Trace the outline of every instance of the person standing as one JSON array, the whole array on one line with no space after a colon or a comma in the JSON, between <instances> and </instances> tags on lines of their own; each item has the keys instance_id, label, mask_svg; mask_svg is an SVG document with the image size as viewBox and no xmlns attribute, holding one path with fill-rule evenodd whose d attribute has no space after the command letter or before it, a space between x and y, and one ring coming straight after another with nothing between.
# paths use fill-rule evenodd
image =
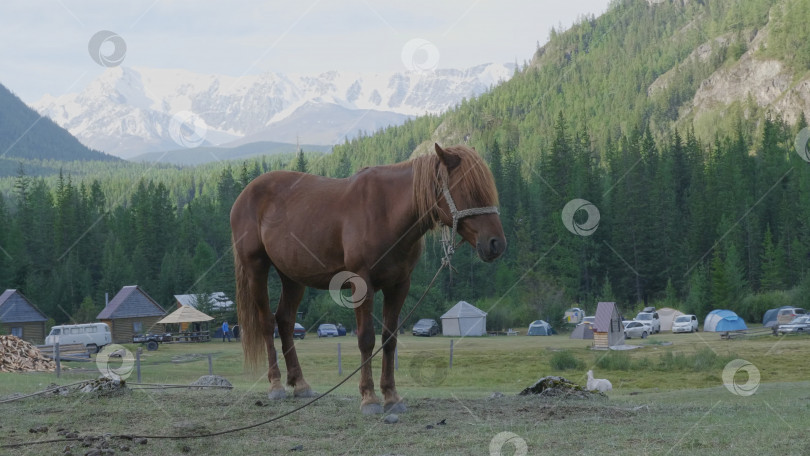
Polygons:
<instances>
[{"instance_id":1,"label":"person standing","mask_svg":"<svg viewBox=\"0 0 810 456\"><path fill-rule=\"evenodd\" d=\"M239 341L240 339L240 329L237 321L233 327L232 331L234 336L235 340Z\"/></svg>"},{"instance_id":2,"label":"person standing","mask_svg":"<svg viewBox=\"0 0 810 456\"><path fill-rule=\"evenodd\" d=\"M223 342L225 342L225 338L227 337L229 343L231 341L230 338L229 326L227 320L223 322L222 326Z\"/></svg>"}]
</instances>

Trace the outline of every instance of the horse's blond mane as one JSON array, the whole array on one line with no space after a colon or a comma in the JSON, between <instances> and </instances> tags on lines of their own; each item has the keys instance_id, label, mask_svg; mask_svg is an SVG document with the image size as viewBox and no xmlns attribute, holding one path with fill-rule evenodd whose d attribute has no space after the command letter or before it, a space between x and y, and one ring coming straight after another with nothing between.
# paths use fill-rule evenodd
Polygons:
<instances>
[{"instance_id":1,"label":"horse's blond mane","mask_svg":"<svg viewBox=\"0 0 810 456\"><path fill-rule=\"evenodd\" d=\"M450 184L452 195L468 195L467 200L475 202L474 207L498 206L498 195L493 176L489 168L477 152L465 146L460 145L443 148L446 153L456 155L461 159L459 165L450 172ZM439 171L439 157L434 153L419 156L405 163L411 165L413 170L414 203L419 217L425 217L432 228L439 222L439 213L437 204L438 198L441 193L441 185ZM468 207L459 207L460 210Z\"/></svg>"}]
</instances>

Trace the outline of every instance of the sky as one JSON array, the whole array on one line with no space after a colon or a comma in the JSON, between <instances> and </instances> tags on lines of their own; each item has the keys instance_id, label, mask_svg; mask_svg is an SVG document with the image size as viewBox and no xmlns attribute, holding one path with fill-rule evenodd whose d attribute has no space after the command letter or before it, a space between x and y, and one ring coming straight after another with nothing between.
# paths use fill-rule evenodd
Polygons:
<instances>
[{"instance_id":1,"label":"sky","mask_svg":"<svg viewBox=\"0 0 810 456\"><path fill-rule=\"evenodd\" d=\"M524 63L548 39L551 28L566 28L583 15L598 15L605 11L610 0L427 0L385 1L361 0L235 1L172 0L122 1L98 0L1 0L0 5L0 82L30 104L44 96L78 92L110 66L180 69L201 73L240 76L268 72L317 74L332 70L359 72L387 72L441 68L466 68L485 63Z\"/></svg>"}]
</instances>

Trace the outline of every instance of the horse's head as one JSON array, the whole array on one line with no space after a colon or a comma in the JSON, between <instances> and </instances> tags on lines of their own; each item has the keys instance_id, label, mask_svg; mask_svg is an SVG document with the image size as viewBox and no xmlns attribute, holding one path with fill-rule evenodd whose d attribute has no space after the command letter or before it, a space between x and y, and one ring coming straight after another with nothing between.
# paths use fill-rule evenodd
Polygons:
<instances>
[{"instance_id":1,"label":"horse's head","mask_svg":"<svg viewBox=\"0 0 810 456\"><path fill-rule=\"evenodd\" d=\"M442 224L453 227L454 215L458 220L458 232L468 243L474 247L482 260L490 262L498 258L506 250L506 240L497 210L498 200L497 191L492 173L479 155L473 149L460 145L443 149L435 143L435 150L439 160L440 185L445 186L451 198L445 197L444 188L438 200L439 218ZM454 203L455 209L450 208Z\"/></svg>"}]
</instances>

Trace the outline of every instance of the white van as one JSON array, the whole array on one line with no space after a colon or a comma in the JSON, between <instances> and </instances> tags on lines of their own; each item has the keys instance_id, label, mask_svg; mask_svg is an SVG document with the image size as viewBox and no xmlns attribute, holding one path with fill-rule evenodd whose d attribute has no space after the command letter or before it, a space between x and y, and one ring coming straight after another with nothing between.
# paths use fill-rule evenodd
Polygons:
<instances>
[{"instance_id":1,"label":"white van","mask_svg":"<svg viewBox=\"0 0 810 456\"><path fill-rule=\"evenodd\" d=\"M98 353L102 347L111 343L111 335L108 324L103 323L86 323L88 324L65 325L53 326L49 334L45 340L45 345L53 345L58 342L60 345L77 344L82 344L92 353Z\"/></svg>"}]
</instances>

